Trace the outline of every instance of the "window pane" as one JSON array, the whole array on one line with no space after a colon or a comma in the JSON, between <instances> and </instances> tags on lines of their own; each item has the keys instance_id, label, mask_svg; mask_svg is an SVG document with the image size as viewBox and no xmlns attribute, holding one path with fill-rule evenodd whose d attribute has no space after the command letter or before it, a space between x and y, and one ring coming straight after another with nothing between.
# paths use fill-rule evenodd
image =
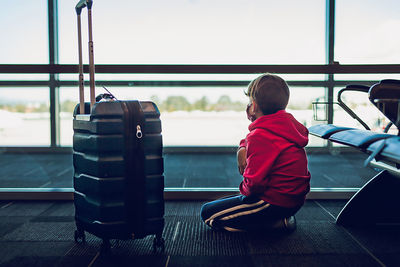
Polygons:
<instances>
[{"instance_id":1,"label":"window pane","mask_svg":"<svg viewBox=\"0 0 400 267\"><path fill-rule=\"evenodd\" d=\"M335 53L335 59L341 63L365 63L369 64L378 63L398 63L400 60L400 38L397 33L400 26L400 19L398 15L400 11L400 2L396 0L384 0L380 1L368 0L336 0L336 20Z\"/></svg>"},{"instance_id":2,"label":"window pane","mask_svg":"<svg viewBox=\"0 0 400 267\"><path fill-rule=\"evenodd\" d=\"M120 100L129 100L134 99L155 101L161 112L163 135L164 146L237 146L240 140L247 135L249 122L244 111L249 99L244 94L245 86L243 87L119 87L106 87ZM324 88L300 87L291 87L291 96L288 109L297 119L307 127L312 126L312 100L324 96ZM73 108L78 101L77 88L62 88L60 92L61 114L61 145L66 146L72 145L72 114ZM318 146L324 144L318 139L311 138L309 146ZM99 86L97 94L105 92ZM87 87L85 96L87 102L89 97Z\"/></svg>"},{"instance_id":3,"label":"window pane","mask_svg":"<svg viewBox=\"0 0 400 267\"><path fill-rule=\"evenodd\" d=\"M386 126L390 121L368 100L368 93L347 91L342 94L342 101L364 122L371 128L371 131L378 132L382 132ZM361 129L365 129L364 126L355 119L354 119L340 107L337 105L335 105L334 112L334 124L337 125L357 128ZM335 88L334 96L337 98L337 92L342 88ZM392 127L392 131L396 131L393 129L396 127Z\"/></svg>"},{"instance_id":4,"label":"window pane","mask_svg":"<svg viewBox=\"0 0 400 267\"><path fill-rule=\"evenodd\" d=\"M49 88L0 88L0 92L2 96L0 103L0 146L50 146L50 135L49 92Z\"/></svg>"},{"instance_id":5,"label":"window pane","mask_svg":"<svg viewBox=\"0 0 400 267\"><path fill-rule=\"evenodd\" d=\"M292 86L290 89L290 99L287 108L288 112L292 113L297 120L301 123L308 128L313 125L324 123L324 122L314 120L313 104L311 103L318 101L325 101L325 89L317 87L296 87ZM322 139L316 137L312 135L309 135L309 140L308 147L318 147L325 146L326 142ZM319 112L318 116L325 115L320 113L325 111L323 110Z\"/></svg>"},{"instance_id":6,"label":"window pane","mask_svg":"<svg viewBox=\"0 0 400 267\"><path fill-rule=\"evenodd\" d=\"M261 0L245 1L233 0L215 1L208 0L198 1L184 1L180 0L166 1L159 0L143 1L121 0L118 5L113 5L106 1L95 1L93 8L95 62L113 64L271 64L308 64L325 63L325 1L318 0L300 1L293 0L277 1L265 1ZM59 0L60 63L77 63L77 29L74 8L75 3L68 0ZM82 14L84 53L84 58L87 59L86 9Z\"/></svg>"},{"instance_id":7,"label":"window pane","mask_svg":"<svg viewBox=\"0 0 400 267\"><path fill-rule=\"evenodd\" d=\"M11 64L48 63L48 46L47 1L43 0L22 0L18 1L2 1L0 13L0 36L2 36L0 59L0 64Z\"/></svg>"}]
</instances>

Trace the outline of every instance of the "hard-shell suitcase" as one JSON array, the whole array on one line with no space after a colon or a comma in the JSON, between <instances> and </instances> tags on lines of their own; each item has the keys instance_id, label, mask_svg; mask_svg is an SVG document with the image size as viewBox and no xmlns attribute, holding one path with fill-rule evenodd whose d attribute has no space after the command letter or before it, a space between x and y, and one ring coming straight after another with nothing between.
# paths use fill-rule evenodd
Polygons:
<instances>
[{"instance_id":1,"label":"hard-shell suitcase","mask_svg":"<svg viewBox=\"0 0 400 267\"><path fill-rule=\"evenodd\" d=\"M163 196L164 186L161 127L160 114L158 108L152 101L122 101L116 100L95 102L94 93L94 77L93 44L91 34L91 16L92 0L81 0L76 7L78 18L80 81L80 103L75 107L73 123L74 134L73 139L74 191L75 218L77 229L75 233L75 241L85 241L85 231L103 239L101 250L104 252L110 249L110 239L132 239L141 238L154 234L153 249L159 247L164 248L164 241L162 235L164 224L164 201ZM83 7L88 7L89 21L89 61L91 93L91 103L83 103L83 73L80 32L80 15Z\"/></svg>"}]
</instances>

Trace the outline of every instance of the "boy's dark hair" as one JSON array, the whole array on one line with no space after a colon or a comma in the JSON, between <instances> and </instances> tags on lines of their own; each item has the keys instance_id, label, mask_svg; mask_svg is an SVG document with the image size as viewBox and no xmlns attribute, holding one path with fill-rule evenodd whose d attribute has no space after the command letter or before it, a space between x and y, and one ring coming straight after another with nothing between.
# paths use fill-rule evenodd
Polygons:
<instances>
[{"instance_id":1,"label":"boy's dark hair","mask_svg":"<svg viewBox=\"0 0 400 267\"><path fill-rule=\"evenodd\" d=\"M276 75L272 74L266 73L253 80L249 85L246 92L245 91L246 96L250 97L257 103L261 110L264 115L272 114L280 110L284 110L288 104L290 92L287 83L280 77Z\"/></svg>"}]
</instances>

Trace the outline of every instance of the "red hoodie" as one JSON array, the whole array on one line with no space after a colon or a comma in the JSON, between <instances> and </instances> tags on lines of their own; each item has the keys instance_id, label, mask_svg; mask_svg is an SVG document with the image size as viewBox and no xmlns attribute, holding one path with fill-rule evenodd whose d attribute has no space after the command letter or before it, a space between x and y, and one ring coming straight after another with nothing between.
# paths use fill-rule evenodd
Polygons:
<instances>
[{"instance_id":1,"label":"red hoodie","mask_svg":"<svg viewBox=\"0 0 400 267\"><path fill-rule=\"evenodd\" d=\"M245 139L240 142L240 146L246 147L247 153L247 166L243 175L243 180L240 185L240 193L247 196L255 195L271 204L284 207L295 207L304 204L306 194L310 191L310 175L307 165L307 157L304 148L308 142L308 129L300 123L288 112L281 110L276 113L260 117L249 125L250 132Z\"/></svg>"}]
</instances>

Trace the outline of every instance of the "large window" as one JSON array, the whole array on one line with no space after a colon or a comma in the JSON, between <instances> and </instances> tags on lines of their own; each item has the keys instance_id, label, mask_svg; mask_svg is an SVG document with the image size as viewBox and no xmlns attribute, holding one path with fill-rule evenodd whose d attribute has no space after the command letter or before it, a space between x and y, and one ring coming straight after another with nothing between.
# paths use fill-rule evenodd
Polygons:
<instances>
[{"instance_id":1,"label":"large window","mask_svg":"<svg viewBox=\"0 0 400 267\"><path fill-rule=\"evenodd\" d=\"M217 153L175 155L177 151L189 154L200 147L228 154L246 134L249 123L244 110L248 101L243 92L250 81L267 69L288 81L291 93L288 111L307 127L321 123L332 123L362 128L337 106L319 108L319 115L324 121L314 120L312 106L313 101L335 101L338 89L352 83L371 84L382 79L400 79L400 75L391 71L380 71L379 67L400 62L400 38L395 34L400 25L398 17L400 6L395 0L374 1L344 0L273 1L253 0L248 1L174 0L170 1L154 0L145 1L123 0L116 2L94 0L93 15L95 64L108 65L103 73L96 73L97 95L104 92L103 85L119 99L153 100L161 111L164 147L173 152L165 154L166 164L166 187L236 187L241 178L237 173L234 152L220 162ZM17 151L24 149L44 151L69 151L72 144L72 112L78 101L78 74L70 69L78 63L77 26L75 8L76 0L22 0L4 2L0 11L0 33L3 37L0 58L0 147ZM69 154L60 160L55 157L44 164L38 163L21 174L22 170L12 177L21 181L0 178L0 187L36 187L28 175L35 174L40 187L71 187L72 160ZM361 100L364 96L348 94L344 99L378 132L387 122L377 110ZM354 177L344 182L342 168L337 168L338 172L322 178L312 180L312 187L360 187L365 181ZM381 64L367 74L355 66L354 73L336 71L330 72L332 66L340 68L342 64ZM313 151L337 151L338 147L311 135L308 150ZM310 165L317 169L329 164L331 154L321 157L310 153ZM88 63L87 44L87 10L82 11L84 64ZM363 155L341 157L345 164L363 160ZM13 167L26 159L34 161L35 157L16 156ZM135 65L154 66L145 73L134 69ZM168 69L178 65L182 70L170 74ZM21 73L4 69L11 66L21 69ZM85 99L89 99L89 86L85 86ZM179 169L174 164L182 164L182 160L189 164ZM216 179L222 171L227 179ZM68 168L58 163L68 161ZM198 67L205 71L188 71ZM214 162L213 166L207 165L206 160ZM156 64L162 71L154 71ZM235 71L226 70L235 66Z\"/></svg>"},{"instance_id":2,"label":"large window","mask_svg":"<svg viewBox=\"0 0 400 267\"><path fill-rule=\"evenodd\" d=\"M323 64L325 59L324 1L316 0L300 3L296 1L273 2L265 1L155 1L123 1L116 5L101 1L94 2L93 15L95 61L99 64L298 64ZM169 146L236 146L247 130L248 122L244 113L247 100L243 93L246 85L234 87L221 86L171 87L137 87L134 82L131 86L124 88L113 87L109 88L120 99L154 100L162 110L164 145ZM77 41L76 16L74 12L74 1L59 0L60 63L77 63ZM107 75L97 74L96 80L193 80L240 80L249 81L257 75L151 75ZM62 118L61 131L61 145L70 145L72 141L70 126ZM65 88L61 90L61 105L68 100L77 101L77 90ZM84 43L87 42L86 19L83 19ZM61 75L60 79L75 80L77 76ZM310 112L310 103L300 103L302 110L306 109ZM293 107L298 108L297 102L305 101L292 97ZM84 59L87 63L87 49L84 45ZM98 86L98 93L103 92L102 88ZM300 116L305 117L303 111ZM83 17L87 16L84 10Z\"/></svg>"},{"instance_id":3,"label":"large window","mask_svg":"<svg viewBox=\"0 0 400 267\"><path fill-rule=\"evenodd\" d=\"M209 0L195 1L179 0L167 1L159 0L141 1L123 0L115 4L105 1L95 1L93 15L96 62L106 64L323 64L325 59L325 2L320 0L298 1L294 0L276 1L250 0L252 1L231 0L215 1ZM60 63L77 63L77 39L74 9L75 1L59 0Z\"/></svg>"}]
</instances>

